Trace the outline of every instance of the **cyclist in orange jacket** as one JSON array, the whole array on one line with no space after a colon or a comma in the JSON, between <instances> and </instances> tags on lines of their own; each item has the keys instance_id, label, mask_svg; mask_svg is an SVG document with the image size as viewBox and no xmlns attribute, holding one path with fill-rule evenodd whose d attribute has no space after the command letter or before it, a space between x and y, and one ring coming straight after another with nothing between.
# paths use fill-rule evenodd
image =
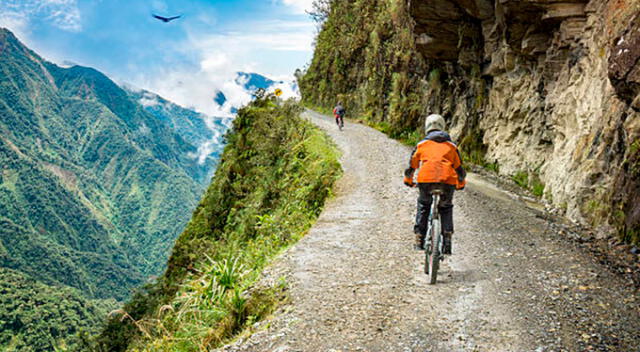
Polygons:
<instances>
[{"instance_id":1,"label":"cyclist in orange jacket","mask_svg":"<svg viewBox=\"0 0 640 352\"><path fill-rule=\"evenodd\" d=\"M419 169L417 177L417 185L420 191L417 203L417 211L414 232L416 236L415 249L423 250L428 223L428 219L432 200L431 191L436 188L443 190L443 192L439 206L442 222L443 240L443 254L451 254L451 241L454 230L453 223L453 194L455 189L464 189L466 175L457 146L453 143L448 133L444 131L445 123L443 116L436 114L432 114L425 120L425 129L426 135L425 139L418 143L412 154L409 168L405 170L405 184L412 187L416 186L413 181L415 169Z\"/></svg>"}]
</instances>

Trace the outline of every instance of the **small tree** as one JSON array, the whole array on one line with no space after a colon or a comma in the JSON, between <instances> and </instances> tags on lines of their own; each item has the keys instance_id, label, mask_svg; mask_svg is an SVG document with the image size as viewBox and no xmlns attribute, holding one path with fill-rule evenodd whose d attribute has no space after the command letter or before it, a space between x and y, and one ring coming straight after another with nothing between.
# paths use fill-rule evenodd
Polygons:
<instances>
[{"instance_id":1,"label":"small tree","mask_svg":"<svg viewBox=\"0 0 640 352\"><path fill-rule=\"evenodd\" d=\"M314 0L312 4L312 10L307 12L311 17L318 25L322 25L328 17L330 13L332 2L335 0Z\"/></svg>"}]
</instances>

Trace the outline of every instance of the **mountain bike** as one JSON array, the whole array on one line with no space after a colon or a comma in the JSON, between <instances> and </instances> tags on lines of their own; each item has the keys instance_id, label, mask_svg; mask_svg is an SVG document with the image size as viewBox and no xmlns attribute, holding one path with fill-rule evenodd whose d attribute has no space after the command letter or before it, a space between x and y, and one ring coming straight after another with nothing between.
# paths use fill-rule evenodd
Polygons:
<instances>
[{"instance_id":1,"label":"mountain bike","mask_svg":"<svg viewBox=\"0 0 640 352\"><path fill-rule=\"evenodd\" d=\"M431 191L432 199L431 208L428 220L428 228L427 233L428 239L428 243L425 247L425 262L424 271L429 277L430 284L435 284L437 279L437 274L440 263L444 258L442 252L443 242L440 213L439 214L438 205L443 192L444 191L436 189Z\"/></svg>"}]
</instances>

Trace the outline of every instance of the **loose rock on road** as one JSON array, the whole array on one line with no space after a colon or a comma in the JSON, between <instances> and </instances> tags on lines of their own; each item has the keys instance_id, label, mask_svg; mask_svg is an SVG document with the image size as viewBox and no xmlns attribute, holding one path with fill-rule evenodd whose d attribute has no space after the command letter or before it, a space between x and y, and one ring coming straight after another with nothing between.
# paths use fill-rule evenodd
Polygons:
<instances>
[{"instance_id":1,"label":"loose rock on road","mask_svg":"<svg viewBox=\"0 0 640 352\"><path fill-rule=\"evenodd\" d=\"M633 287L625 286L621 279L586 253L565 242L525 204L476 175L471 175L467 189L455 194L453 255L443 262L437 285L429 285L422 270L424 254L413 250L413 222L417 192L402 185L401 175L407 164L411 149L366 126L346 122L344 131L340 132L332 118L308 111L307 117L331 136L341 150L344 175L337 183L334 198L329 201L317 222L305 237L274 263L264 274L264 282L275 281L284 274L290 287L290 302L279 309L270 320L257 324L254 333L224 347L219 351L416 351L640 351L640 295Z\"/></svg>"}]
</instances>

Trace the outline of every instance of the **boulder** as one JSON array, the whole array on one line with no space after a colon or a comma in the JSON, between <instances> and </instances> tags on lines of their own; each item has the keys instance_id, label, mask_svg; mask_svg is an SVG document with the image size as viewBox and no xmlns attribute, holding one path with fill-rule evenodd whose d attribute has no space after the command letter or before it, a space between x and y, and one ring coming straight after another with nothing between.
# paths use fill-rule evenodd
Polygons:
<instances>
[{"instance_id":1,"label":"boulder","mask_svg":"<svg viewBox=\"0 0 640 352\"><path fill-rule=\"evenodd\" d=\"M608 62L609 78L616 91L618 96L636 109L640 110L638 99L640 92L640 15L633 19L626 30L619 36L615 40L612 46L610 56Z\"/></svg>"}]
</instances>

